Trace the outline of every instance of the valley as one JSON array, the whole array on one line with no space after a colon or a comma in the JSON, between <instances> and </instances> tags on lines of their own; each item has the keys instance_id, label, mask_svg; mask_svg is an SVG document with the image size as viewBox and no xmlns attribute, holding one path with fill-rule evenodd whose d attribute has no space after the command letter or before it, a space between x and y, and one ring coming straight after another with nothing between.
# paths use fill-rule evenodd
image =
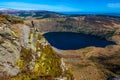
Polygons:
<instances>
[{"instance_id":1,"label":"valley","mask_svg":"<svg viewBox=\"0 0 120 80\"><path fill-rule=\"evenodd\" d=\"M119 17L117 18L106 16L84 15L86 16L79 16L75 17L73 16L71 17L53 18L37 19L25 20L25 24L26 24L32 27L31 22L32 21L34 22L34 26L35 24L37 30L41 32L41 31L45 32L42 34L44 35L48 34L49 37L46 37L46 38L51 45L59 49L56 49L61 57L63 57L64 60L66 64L71 71L75 80L108 80L116 77L120 75L119 73L120 71L120 64L119 66L120 61L119 56L120 52L120 45L119 47L120 41L120 33L119 35L120 29L120 21ZM81 39L78 38L72 42L70 42L74 37L67 35L66 37L64 33L63 35L65 36L61 38L58 37L57 32L65 33L66 32L72 32L77 34L78 33L90 36L94 36L100 38L95 41L90 38L91 39L87 38L88 39L83 38L83 42L80 41ZM105 39L107 40L109 45L103 47L106 43L105 41L105 43L101 41L99 43L99 39ZM90 43L90 45L85 47L81 47L82 44L80 46L79 41L84 44ZM49 31L51 35L52 35L52 32L56 32L55 34L56 36L49 36ZM95 47L95 44L91 44L95 42L98 44L103 44ZM112 43L108 41L112 41L112 42L117 45L110 45ZM63 44L63 47L62 48L58 46L62 46ZM57 40L55 44L55 42L56 38ZM58 41L58 45L56 44ZM74 47L78 46L77 47L77 48ZM69 45L72 44L74 45ZM64 46L67 45L69 46ZM53 37L53 41L52 39Z\"/></svg>"},{"instance_id":2,"label":"valley","mask_svg":"<svg viewBox=\"0 0 120 80\"><path fill-rule=\"evenodd\" d=\"M0 54L0 79L9 80L112 80L110 79L115 80L114 78L118 78L118 80L119 80L120 72L120 18L118 17L111 16L95 15L67 15L49 11L40 11L42 10L36 11L32 10L28 11L22 10L13 10L9 9L11 10L4 10L0 11L1 15L0 16Z\"/></svg>"},{"instance_id":3,"label":"valley","mask_svg":"<svg viewBox=\"0 0 120 80\"><path fill-rule=\"evenodd\" d=\"M108 80L116 77L120 75L119 73L120 71L120 64L119 66L120 60L119 54L120 49L119 42L120 40L119 35L119 31L120 27L119 18L104 17L96 16L88 16L90 17L85 16L83 17L72 17L68 19L62 18L60 22L62 23L58 24L58 23L60 19L52 18L54 19L47 18L49 19L44 19L42 23L39 23L42 21L38 20L34 21L35 23L40 25L36 25L38 29L38 30L48 32L44 34L51 32L51 36L52 34L52 32L56 32L55 35L57 36L53 36L48 37L48 40L51 44L52 46L54 43L54 47L59 49L60 49L59 51L57 50L64 59L67 65L70 69L73 75L75 80ZM112 41L118 45L108 45L103 47L97 46L99 47L95 47L95 45L87 46L80 49L80 47L76 50L72 49L71 50L67 49L65 50L61 50L61 48L57 46L55 47L55 46L57 42L61 45L65 45L62 47L66 48L69 47L73 47L73 45L69 45L73 43L75 45L74 48L76 47L78 43L79 47L79 42L77 43L77 41L69 43L68 43L72 37L69 39L68 34L66 37L64 33L65 38L58 38L59 34L57 35L57 32L61 32L62 33L67 32L71 32L80 33L91 36L95 36L97 37L106 39L108 41ZM87 40L99 43L101 43L96 41L90 39ZM55 44L55 39L57 39L56 43ZM65 26L64 26L65 24L70 24ZM67 44L69 46L64 46ZM60 43L61 42L63 42L63 43L64 44ZM46 25L49 24L50 26ZM64 41L65 41L67 42L64 43ZM41 26L45 25L44 26L44 27ZM80 41L79 40L79 39L76 40ZM83 39L84 41L86 40L84 39ZM85 41L84 45L86 43ZM102 43L104 44L103 41ZM53 41L52 39L53 37ZM53 23L55 24L52 24ZM111 24L108 24L109 23Z\"/></svg>"}]
</instances>

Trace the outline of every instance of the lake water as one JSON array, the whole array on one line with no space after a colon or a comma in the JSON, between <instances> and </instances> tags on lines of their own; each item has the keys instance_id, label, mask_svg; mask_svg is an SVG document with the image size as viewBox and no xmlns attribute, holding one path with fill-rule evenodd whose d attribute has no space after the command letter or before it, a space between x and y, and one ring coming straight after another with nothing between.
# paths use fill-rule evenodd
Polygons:
<instances>
[{"instance_id":1,"label":"lake water","mask_svg":"<svg viewBox=\"0 0 120 80\"><path fill-rule=\"evenodd\" d=\"M115 45L115 43L110 41L104 40L106 39L101 39L100 37L92 36L79 33L65 32L50 32L43 35L46 39L47 39L50 44L56 48L63 50L73 50L87 47L92 46L100 47L104 47L108 45Z\"/></svg>"}]
</instances>

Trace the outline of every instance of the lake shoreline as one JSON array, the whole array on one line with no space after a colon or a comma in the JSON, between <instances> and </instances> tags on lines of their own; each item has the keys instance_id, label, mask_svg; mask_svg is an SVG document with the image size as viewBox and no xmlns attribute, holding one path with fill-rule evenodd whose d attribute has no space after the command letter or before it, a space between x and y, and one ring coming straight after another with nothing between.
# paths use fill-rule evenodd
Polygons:
<instances>
[{"instance_id":1,"label":"lake shoreline","mask_svg":"<svg viewBox=\"0 0 120 80\"><path fill-rule=\"evenodd\" d=\"M82 48L93 46L98 47L106 47L108 45L116 45L116 43L112 41L107 40L104 38L100 38L102 37L88 35L80 33L68 32L49 32L42 35L47 39L50 44L58 49L65 50L76 50Z\"/></svg>"}]
</instances>

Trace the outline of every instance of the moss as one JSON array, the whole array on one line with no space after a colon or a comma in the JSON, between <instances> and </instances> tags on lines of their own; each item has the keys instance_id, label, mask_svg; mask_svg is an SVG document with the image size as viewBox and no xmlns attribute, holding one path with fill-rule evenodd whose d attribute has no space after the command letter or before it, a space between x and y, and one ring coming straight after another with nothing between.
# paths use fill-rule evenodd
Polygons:
<instances>
[{"instance_id":1,"label":"moss","mask_svg":"<svg viewBox=\"0 0 120 80\"><path fill-rule=\"evenodd\" d=\"M23 67L24 65L24 61L23 60L19 60L16 65L20 67Z\"/></svg>"}]
</instances>

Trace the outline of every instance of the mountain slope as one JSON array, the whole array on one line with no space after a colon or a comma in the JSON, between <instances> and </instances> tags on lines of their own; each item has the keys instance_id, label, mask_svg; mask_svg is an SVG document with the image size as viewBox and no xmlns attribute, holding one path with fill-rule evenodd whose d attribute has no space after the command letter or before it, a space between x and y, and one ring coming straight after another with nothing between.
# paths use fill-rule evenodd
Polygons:
<instances>
[{"instance_id":1,"label":"mountain slope","mask_svg":"<svg viewBox=\"0 0 120 80\"><path fill-rule=\"evenodd\" d=\"M74 32L86 34L91 35L98 36L103 38L107 38L107 39L111 37L113 38L111 39L115 41L119 44L120 43L119 40L115 40L115 38L113 37L115 37L119 38L120 28L120 18L106 17L108 16L104 17L106 16L81 16L79 17L73 17L59 18L55 18L39 19L34 19L33 22L35 27L36 25L36 27L39 31L48 32ZM24 23L30 26L32 26L31 23L32 20L27 20L23 21L26 22Z\"/></svg>"},{"instance_id":2,"label":"mountain slope","mask_svg":"<svg viewBox=\"0 0 120 80\"><path fill-rule=\"evenodd\" d=\"M0 80L46 80L65 79L71 80L72 76L62 59L51 47L51 45L46 41L44 37L42 37L40 33L35 31L35 29L25 25L22 23L11 23L11 21L9 22L8 18L11 20L13 19L10 17L3 17L4 16L9 16L7 15L1 15L2 17L0 18L3 18L5 23L1 22L0 31Z\"/></svg>"}]
</instances>

